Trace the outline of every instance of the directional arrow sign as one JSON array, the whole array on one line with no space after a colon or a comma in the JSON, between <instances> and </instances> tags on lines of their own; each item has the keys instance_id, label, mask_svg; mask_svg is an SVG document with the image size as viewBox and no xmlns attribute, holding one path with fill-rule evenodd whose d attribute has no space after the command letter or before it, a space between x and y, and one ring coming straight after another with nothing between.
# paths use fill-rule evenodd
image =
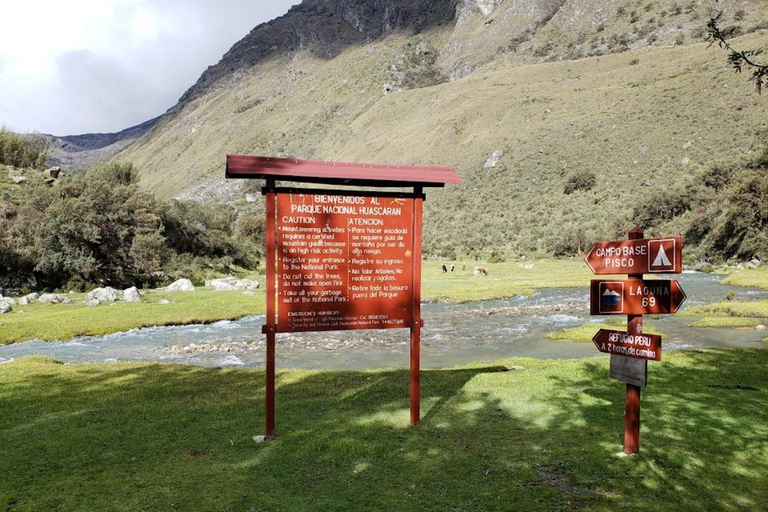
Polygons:
<instances>
[{"instance_id":1,"label":"directional arrow sign","mask_svg":"<svg viewBox=\"0 0 768 512\"><path fill-rule=\"evenodd\" d=\"M658 335L646 334L630 334L626 332L601 329L593 338L593 342L600 352L624 356L641 359L660 361L662 351L661 349L662 337Z\"/></svg>"},{"instance_id":2,"label":"directional arrow sign","mask_svg":"<svg viewBox=\"0 0 768 512\"><path fill-rule=\"evenodd\" d=\"M675 314L684 301L686 296L679 284L676 280L650 280L629 279L612 281L604 280L592 280L590 288L590 315L634 315L657 314Z\"/></svg>"},{"instance_id":3,"label":"directional arrow sign","mask_svg":"<svg viewBox=\"0 0 768 512\"><path fill-rule=\"evenodd\" d=\"M677 274L682 272L682 239L678 237L668 237L666 238L644 239L601 242L595 243L585 257L585 261L594 274L602 275L611 274L625 274L664 273Z\"/></svg>"}]
</instances>

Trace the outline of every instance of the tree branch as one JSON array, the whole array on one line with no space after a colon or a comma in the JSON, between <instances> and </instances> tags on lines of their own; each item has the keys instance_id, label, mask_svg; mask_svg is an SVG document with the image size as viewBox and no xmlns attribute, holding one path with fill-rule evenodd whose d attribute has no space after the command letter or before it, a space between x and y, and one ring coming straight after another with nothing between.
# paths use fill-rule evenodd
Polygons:
<instances>
[{"instance_id":1,"label":"tree branch","mask_svg":"<svg viewBox=\"0 0 768 512\"><path fill-rule=\"evenodd\" d=\"M717 43L719 47L729 52L728 62L735 71L739 73L745 68L752 71L752 76L750 80L754 81L757 92L761 94L763 87L768 79L768 64L763 64L758 62L753 58L762 54L764 50L741 50L734 49L728 41L728 37L733 36L734 29L721 29L718 24L722 12L715 17L710 19L707 25L708 33L707 39L712 44Z\"/></svg>"}]
</instances>

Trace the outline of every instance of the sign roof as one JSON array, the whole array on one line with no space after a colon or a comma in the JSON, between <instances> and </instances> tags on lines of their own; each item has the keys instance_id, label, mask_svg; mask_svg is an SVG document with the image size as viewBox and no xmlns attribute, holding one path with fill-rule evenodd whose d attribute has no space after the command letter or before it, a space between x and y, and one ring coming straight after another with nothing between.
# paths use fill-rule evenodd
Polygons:
<instances>
[{"instance_id":1,"label":"sign roof","mask_svg":"<svg viewBox=\"0 0 768 512\"><path fill-rule=\"evenodd\" d=\"M432 187L441 187L447 184L462 184L461 179L454 168L442 167L344 163L238 155L227 155L226 178L265 179L270 178L283 181L388 187L411 187L415 186Z\"/></svg>"}]
</instances>

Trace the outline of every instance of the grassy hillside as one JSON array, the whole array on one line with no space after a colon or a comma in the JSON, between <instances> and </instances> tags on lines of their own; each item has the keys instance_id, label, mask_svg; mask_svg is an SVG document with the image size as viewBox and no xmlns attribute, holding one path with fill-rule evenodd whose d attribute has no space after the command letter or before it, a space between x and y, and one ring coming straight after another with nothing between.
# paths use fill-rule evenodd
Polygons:
<instances>
[{"instance_id":1,"label":"grassy hillside","mask_svg":"<svg viewBox=\"0 0 768 512\"><path fill-rule=\"evenodd\" d=\"M227 84L184 103L119 158L133 161L142 171L142 184L167 198L208 180L215 191L223 179L225 154L232 153L313 158L342 161L456 166L466 184L429 194L426 210L425 253L432 256L466 255L483 259L547 253L571 253L599 238L620 236L635 223L634 206L654 203L657 197L718 165L740 165L755 159L767 142L768 104L743 77L730 74L722 51L704 43L648 46L647 34L634 33L626 45L610 35L653 18L658 25L661 9L669 15L659 34L677 30L685 43L696 41L692 33L707 22L701 8L677 11L668 3L624 2L598 33L607 35L605 47L595 53L621 52L567 61L569 44L553 35L563 11L521 43L521 51L502 52L492 61L462 80L445 82L446 48L452 48L464 24L452 31L439 26L415 35L397 33L364 45L352 45L333 58L318 58L310 51L274 55L235 76ZM768 9L759 8L740 14L732 8L730 23L739 18L752 29L768 18ZM739 47L768 47L766 34L759 31L734 40ZM564 193L569 181L591 176L596 181L591 189ZM484 169L483 164L496 149L505 153L495 168ZM383 88L398 81L412 84L412 88L385 94ZM685 231L685 219L664 225L665 233ZM551 41L550 53L536 55L537 41ZM227 188L226 200L237 202L244 196Z\"/></svg>"}]
</instances>

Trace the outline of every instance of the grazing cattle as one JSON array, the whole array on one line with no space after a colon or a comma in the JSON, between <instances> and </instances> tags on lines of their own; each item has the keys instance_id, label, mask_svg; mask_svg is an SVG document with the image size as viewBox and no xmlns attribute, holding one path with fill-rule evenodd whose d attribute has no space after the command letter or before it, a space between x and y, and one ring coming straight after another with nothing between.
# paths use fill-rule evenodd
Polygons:
<instances>
[{"instance_id":1,"label":"grazing cattle","mask_svg":"<svg viewBox=\"0 0 768 512\"><path fill-rule=\"evenodd\" d=\"M487 269L486 269L482 267L475 267L474 270L474 275L477 276L483 275L487 276L488 274Z\"/></svg>"},{"instance_id":2,"label":"grazing cattle","mask_svg":"<svg viewBox=\"0 0 768 512\"><path fill-rule=\"evenodd\" d=\"M442 265L442 269L443 273L447 273L447 269L446 265Z\"/></svg>"},{"instance_id":3,"label":"grazing cattle","mask_svg":"<svg viewBox=\"0 0 768 512\"><path fill-rule=\"evenodd\" d=\"M450 271L453 272L454 272L455 268L455 266L453 265L450 266Z\"/></svg>"}]
</instances>

